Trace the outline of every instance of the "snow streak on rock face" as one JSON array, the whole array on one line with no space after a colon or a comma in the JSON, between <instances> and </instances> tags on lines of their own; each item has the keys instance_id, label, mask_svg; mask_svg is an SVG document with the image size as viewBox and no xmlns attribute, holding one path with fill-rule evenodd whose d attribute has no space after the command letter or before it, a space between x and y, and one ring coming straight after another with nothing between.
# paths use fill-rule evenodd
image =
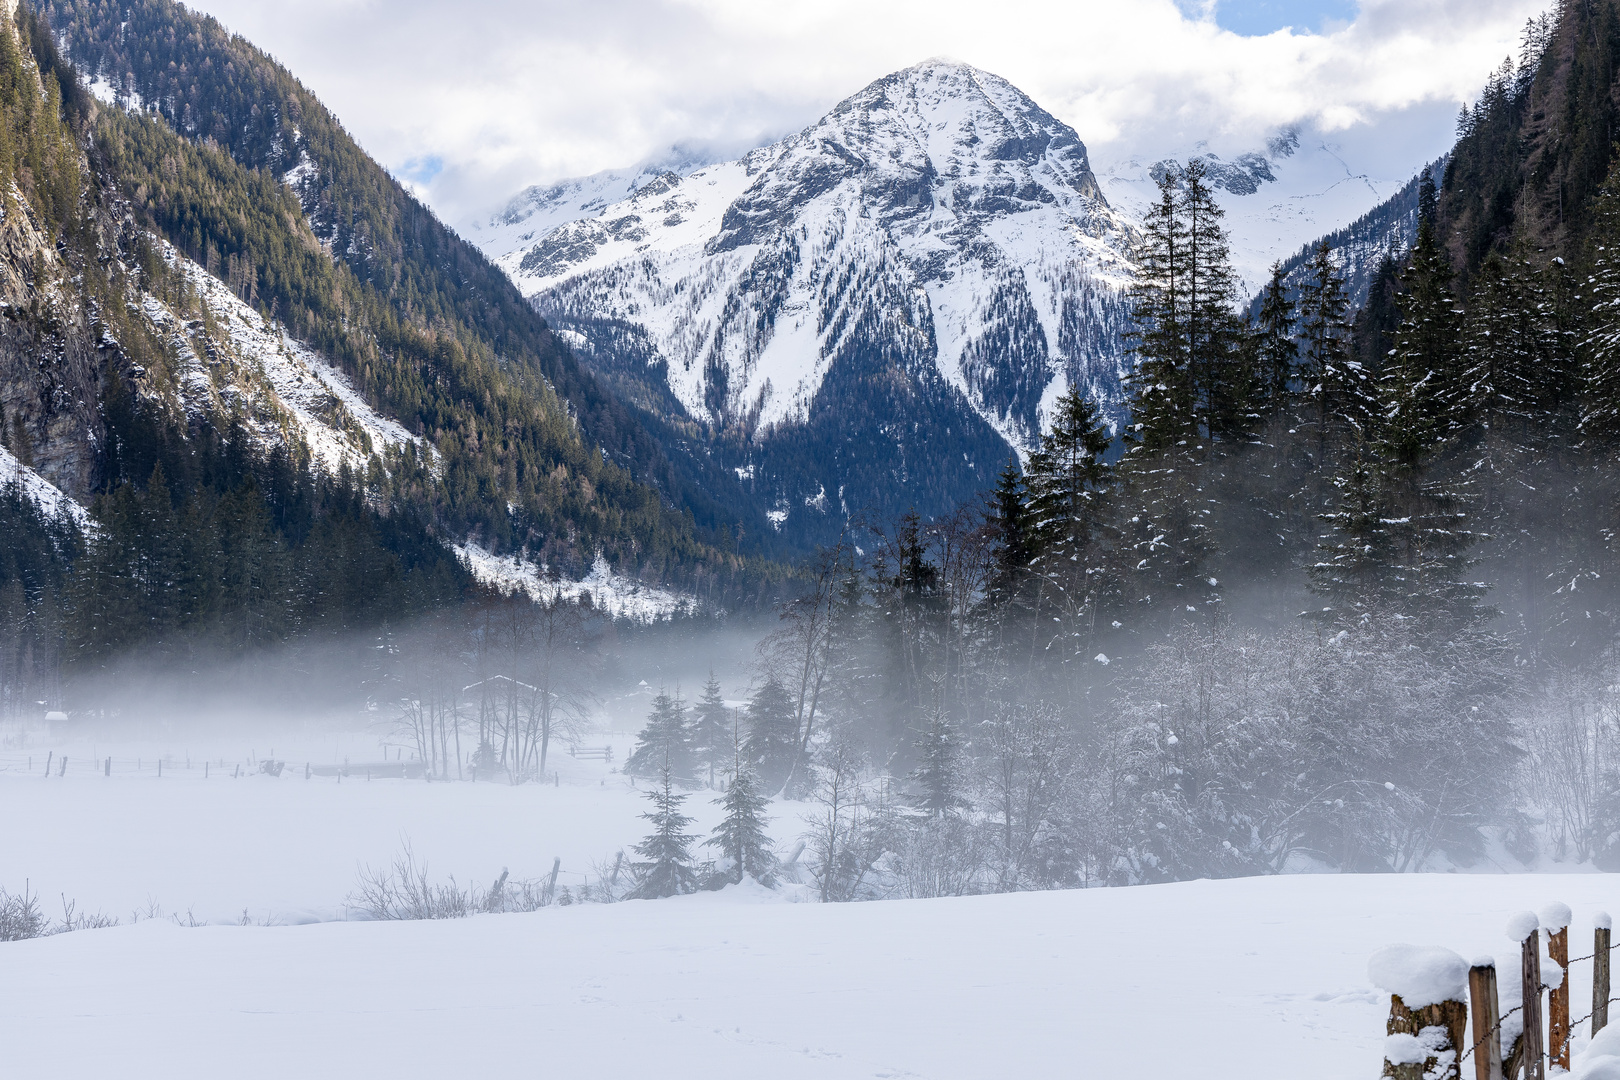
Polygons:
<instances>
[{"instance_id":1,"label":"snow streak on rock face","mask_svg":"<svg viewBox=\"0 0 1620 1080\"><path fill-rule=\"evenodd\" d=\"M91 518L86 509L32 469L23 465L5 446L0 446L0 488L18 484L26 498L33 502L46 517L53 518L68 517L81 531L92 528Z\"/></svg>"},{"instance_id":2,"label":"snow streak on rock face","mask_svg":"<svg viewBox=\"0 0 1620 1080\"><path fill-rule=\"evenodd\" d=\"M550 577L547 566L534 564L516 555L498 556L471 542L455 547L455 551L472 574L481 582L495 586L508 595L520 589L540 603L556 597L575 602L588 596L593 607L614 617L645 624L669 617L681 609L696 607L695 598L664 589L646 586L632 579L614 573L604 557L598 554L591 572L578 582Z\"/></svg>"},{"instance_id":3,"label":"snow streak on rock face","mask_svg":"<svg viewBox=\"0 0 1620 1080\"><path fill-rule=\"evenodd\" d=\"M578 334L585 355L630 353L660 376L688 416L759 439L810 419L825 384L842 369L890 367L910 388L1026 450L1038 439L1046 406L1072 381L1117 410L1124 362L1119 336L1126 310L1121 291L1132 279L1133 225L1106 204L1077 135L1004 80L965 65L933 61L878 80L800 133L729 163L656 178L594 216L560 224L527 246L503 252L492 241L484 246L555 325ZM797 496L838 486L828 475Z\"/></svg>"}]
</instances>

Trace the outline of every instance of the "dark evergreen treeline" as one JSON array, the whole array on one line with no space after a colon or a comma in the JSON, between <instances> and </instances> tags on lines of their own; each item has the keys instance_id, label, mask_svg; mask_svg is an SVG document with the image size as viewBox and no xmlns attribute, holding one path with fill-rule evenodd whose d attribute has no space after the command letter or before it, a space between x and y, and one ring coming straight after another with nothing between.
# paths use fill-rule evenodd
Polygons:
<instances>
[{"instance_id":1,"label":"dark evergreen treeline","mask_svg":"<svg viewBox=\"0 0 1620 1080\"><path fill-rule=\"evenodd\" d=\"M350 476L318 477L279 450L262 455L239 426L219 430L206 422L185 431L123 393L121 381L111 378L104 406L109 434L103 493L95 500L91 528L45 518L15 483L0 497L0 533L7 541L0 565L0 646L8 713L34 701L64 704L64 682L75 682L74 707L92 707L106 693L117 704L119 677L180 678L195 669L272 655L272 648L339 649L439 608L473 598L476 586L455 555L409 512L380 513Z\"/></svg>"},{"instance_id":2,"label":"dark evergreen treeline","mask_svg":"<svg viewBox=\"0 0 1620 1080\"><path fill-rule=\"evenodd\" d=\"M102 666L133 653L150 660L171 660L199 653L230 656L303 637L349 634L404 620L466 597L473 581L453 553L406 510L381 515L350 476L320 477L279 450L258 455L241 427L215 428L207 423L183 433L124 395L115 380L104 406L113 436L107 456L105 491L93 508L96 525L71 573L67 667Z\"/></svg>"}]
</instances>

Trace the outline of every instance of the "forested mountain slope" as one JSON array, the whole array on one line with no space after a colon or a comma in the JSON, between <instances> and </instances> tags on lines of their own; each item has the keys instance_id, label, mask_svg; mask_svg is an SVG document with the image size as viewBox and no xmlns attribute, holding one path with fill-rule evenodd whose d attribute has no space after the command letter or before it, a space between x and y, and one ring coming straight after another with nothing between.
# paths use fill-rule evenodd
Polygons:
<instances>
[{"instance_id":1,"label":"forested mountain slope","mask_svg":"<svg viewBox=\"0 0 1620 1080\"><path fill-rule=\"evenodd\" d=\"M224 279L238 295L343 370L366 401L430 443L443 460L438 484L419 501L450 535L469 536L494 549L524 547L556 567L583 570L599 548L629 573L678 577L713 569L716 555L697 540L691 512L723 543L733 532L699 493L686 491L648 433L578 362L495 268L442 224L360 149L326 108L282 67L214 21L168 1L44 5L43 7L64 52L104 98L130 107L100 111L96 139L139 220L148 222L188 257Z\"/></svg>"}]
</instances>

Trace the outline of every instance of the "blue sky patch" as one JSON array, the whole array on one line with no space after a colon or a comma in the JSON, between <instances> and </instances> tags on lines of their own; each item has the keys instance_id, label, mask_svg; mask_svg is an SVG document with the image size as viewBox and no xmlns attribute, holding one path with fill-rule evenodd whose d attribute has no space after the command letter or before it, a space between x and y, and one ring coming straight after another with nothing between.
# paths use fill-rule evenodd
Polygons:
<instances>
[{"instance_id":1,"label":"blue sky patch","mask_svg":"<svg viewBox=\"0 0 1620 1080\"><path fill-rule=\"evenodd\" d=\"M1262 36L1291 25L1297 32L1319 32L1327 23L1352 21L1356 17L1359 5L1358 0L1218 0L1215 9L1215 22L1222 28L1244 36Z\"/></svg>"},{"instance_id":2,"label":"blue sky patch","mask_svg":"<svg viewBox=\"0 0 1620 1080\"><path fill-rule=\"evenodd\" d=\"M422 185L430 184L444 168L444 159L437 155L412 158L396 168L393 173L401 179Z\"/></svg>"}]
</instances>

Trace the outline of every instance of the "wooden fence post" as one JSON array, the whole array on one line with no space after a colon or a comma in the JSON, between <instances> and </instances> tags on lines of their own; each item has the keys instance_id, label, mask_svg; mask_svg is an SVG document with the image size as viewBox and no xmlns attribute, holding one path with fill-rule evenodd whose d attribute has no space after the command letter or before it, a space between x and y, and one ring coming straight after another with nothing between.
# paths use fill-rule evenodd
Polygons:
<instances>
[{"instance_id":1,"label":"wooden fence post","mask_svg":"<svg viewBox=\"0 0 1620 1080\"><path fill-rule=\"evenodd\" d=\"M1521 1059L1524 1069L1524 1080L1545 1080L1545 1072L1541 1001L1541 964L1539 927L1533 925L1522 939L1521 952L1521 977L1523 1030ZM1531 921L1535 917L1526 913Z\"/></svg>"},{"instance_id":2,"label":"wooden fence post","mask_svg":"<svg viewBox=\"0 0 1620 1080\"><path fill-rule=\"evenodd\" d=\"M111 756L106 758L104 768L104 776L110 777Z\"/></svg>"},{"instance_id":3,"label":"wooden fence post","mask_svg":"<svg viewBox=\"0 0 1620 1080\"><path fill-rule=\"evenodd\" d=\"M157 774L158 778L162 778L163 759L160 757L157 762Z\"/></svg>"},{"instance_id":4,"label":"wooden fence post","mask_svg":"<svg viewBox=\"0 0 1620 1080\"><path fill-rule=\"evenodd\" d=\"M47 763L45 767L45 775L48 779L51 770L53 755L54 757L54 751L48 752Z\"/></svg>"},{"instance_id":5,"label":"wooden fence post","mask_svg":"<svg viewBox=\"0 0 1620 1080\"><path fill-rule=\"evenodd\" d=\"M1369 959L1368 972L1371 983L1392 995L1386 1035L1382 1076L1391 1080L1459 1080L1470 1011L1464 1001L1469 992L1470 965L1460 956L1444 948L1392 945L1378 951Z\"/></svg>"},{"instance_id":6,"label":"wooden fence post","mask_svg":"<svg viewBox=\"0 0 1620 1080\"><path fill-rule=\"evenodd\" d=\"M1417 1044L1416 1060L1389 1061L1390 1048L1386 1045L1386 1060L1382 1076L1396 1080L1460 1080L1459 1060L1464 1050L1464 1039L1468 1018L1467 1006L1458 1001L1443 1001L1414 1010L1407 1007L1400 996L1391 994L1391 1013L1386 1028L1387 1035L1422 1036L1428 1029L1442 1029L1450 1044L1440 1048L1413 1038L1406 1041L1408 1045ZM1451 1064L1441 1067L1441 1054L1448 1050L1451 1054Z\"/></svg>"},{"instance_id":7,"label":"wooden fence post","mask_svg":"<svg viewBox=\"0 0 1620 1080\"><path fill-rule=\"evenodd\" d=\"M65 756L60 762L58 778L65 777L65 770L69 759Z\"/></svg>"},{"instance_id":8,"label":"wooden fence post","mask_svg":"<svg viewBox=\"0 0 1620 1080\"><path fill-rule=\"evenodd\" d=\"M1594 916L1594 944L1592 1014L1590 1034L1594 1036L1607 1025L1610 994L1610 977L1611 921L1607 912L1597 912Z\"/></svg>"},{"instance_id":9,"label":"wooden fence post","mask_svg":"<svg viewBox=\"0 0 1620 1080\"><path fill-rule=\"evenodd\" d=\"M1567 1072L1570 1067L1570 1009L1568 929L1571 913L1567 905L1555 902L1541 909L1540 920L1548 933L1548 956L1562 969L1563 977L1558 986L1551 989L1548 998L1548 1052L1551 1061Z\"/></svg>"},{"instance_id":10,"label":"wooden fence post","mask_svg":"<svg viewBox=\"0 0 1620 1080\"><path fill-rule=\"evenodd\" d=\"M1474 961L1469 974L1469 989L1473 1026L1471 1042L1476 1080L1503 1080L1499 1001L1494 957L1483 957Z\"/></svg>"},{"instance_id":11,"label":"wooden fence post","mask_svg":"<svg viewBox=\"0 0 1620 1080\"><path fill-rule=\"evenodd\" d=\"M556 882L560 868L560 857L554 857L554 864L550 874L544 900L546 904L550 903L554 895Z\"/></svg>"}]
</instances>

